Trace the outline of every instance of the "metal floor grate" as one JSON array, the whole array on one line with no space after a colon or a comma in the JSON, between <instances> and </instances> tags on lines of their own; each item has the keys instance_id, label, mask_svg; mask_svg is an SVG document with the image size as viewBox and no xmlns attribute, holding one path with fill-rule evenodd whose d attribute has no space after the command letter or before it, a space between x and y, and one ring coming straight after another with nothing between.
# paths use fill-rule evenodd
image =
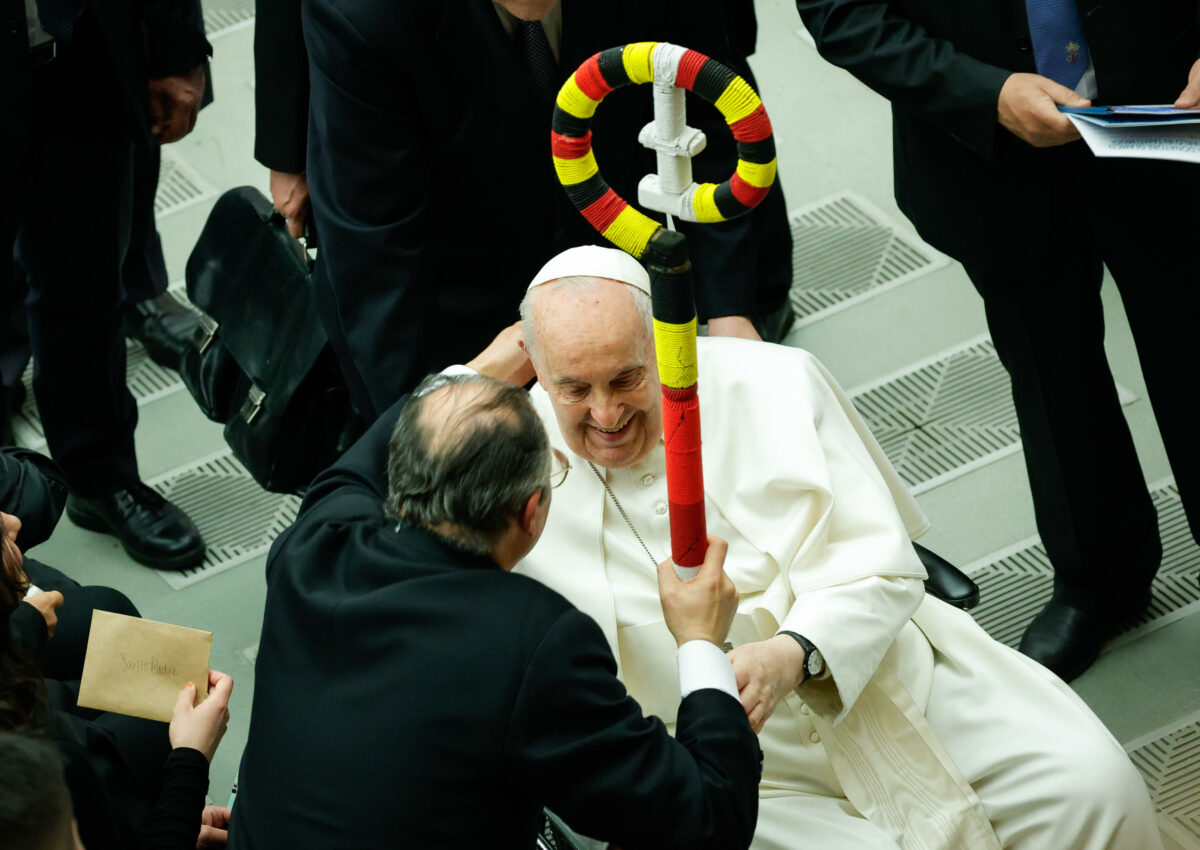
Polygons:
<instances>
[{"instance_id":1,"label":"metal floor grate","mask_svg":"<svg viewBox=\"0 0 1200 850\"><path fill-rule=\"evenodd\" d=\"M796 326L805 325L892 286L898 285L949 263L948 258L907 235L901 235L884 214L863 198L851 192L843 192L788 213L792 229L794 281L791 296L797 315Z\"/></svg>"},{"instance_id":2,"label":"metal floor grate","mask_svg":"<svg viewBox=\"0 0 1200 850\"><path fill-rule=\"evenodd\" d=\"M183 389L183 384L178 374L153 362L139 343L126 339L126 383L139 407ZM27 392L22 408L13 416L13 428L17 444L37 450L44 450L46 443L43 427L34 399L32 390L33 368L32 364L26 368L22 379Z\"/></svg>"},{"instance_id":3,"label":"metal floor grate","mask_svg":"<svg viewBox=\"0 0 1200 850\"><path fill-rule=\"evenodd\" d=\"M1051 596L1054 571L1040 541L1033 538L1007 550L992 555L964 568L980 586L981 604L971 612L985 630L997 640L1015 648L1025 628ZM1150 493L1158 512L1163 548L1162 564L1154 583L1151 604L1140 618L1123 629L1106 647L1111 649L1200 609L1200 585L1197 581L1197 572L1200 568L1200 548L1193 541L1176 487L1168 482L1153 488Z\"/></svg>"},{"instance_id":4,"label":"metal floor grate","mask_svg":"<svg viewBox=\"0 0 1200 850\"><path fill-rule=\"evenodd\" d=\"M1200 712L1165 730L1160 730L1145 739L1127 746L1131 760L1143 775L1158 813L1160 829L1188 850L1200 850Z\"/></svg>"},{"instance_id":5,"label":"metal floor grate","mask_svg":"<svg viewBox=\"0 0 1200 850\"><path fill-rule=\"evenodd\" d=\"M1021 443L1008 375L996 354L993 344L985 335L882 380L851 391L853 401L902 478L918 494L1019 450ZM1123 405L1137 398L1123 388L1118 388Z\"/></svg>"},{"instance_id":6,"label":"metal floor grate","mask_svg":"<svg viewBox=\"0 0 1200 850\"><path fill-rule=\"evenodd\" d=\"M255 0L205 0L202 4L206 33L210 37L220 34L225 31L254 19L255 15Z\"/></svg>"},{"instance_id":7,"label":"metal floor grate","mask_svg":"<svg viewBox=\"0 0 1200 850\"><path fill-rule=\"evenodd\" d=\"M186 571L159 571L159 575L174 589L182 589L251 559L265 554L276 537L294 520L300 504L299 496L277 494L264 491L230 452L225 451L188 465L149 482L161 493L187 512L200 530L208 545L208 553L203 565Z\"/></svg>"},{"instance_id":8,"label":"metal floor grate","mask_svg":"<svg viewBox=\"0 0 1200 850\"><path fill-rule=\"evenodd\" d=\"M164 216L209 198L214 197L217 193L207 182L179 159L177 154L169 154L164 151L161 158L159 181L155 202L155 216Z\"/></svg>"}]
</instances>

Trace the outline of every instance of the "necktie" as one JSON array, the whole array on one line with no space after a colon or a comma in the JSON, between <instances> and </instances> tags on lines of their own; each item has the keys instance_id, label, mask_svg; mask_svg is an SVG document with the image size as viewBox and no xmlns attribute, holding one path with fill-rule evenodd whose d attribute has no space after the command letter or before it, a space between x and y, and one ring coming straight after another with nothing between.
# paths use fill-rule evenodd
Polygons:
<instances>
[{"instance_id":1,"label":"necktie","mask_svg":"<svg viewBox=\"0 0 1200 850\"><path fill-rule=\"evenodd\" d=\"M73 35L75 24L79 10L79 0L37 0L37 12L43 30L49 35L63 42L70 42Z\"/></svg>"},{"instance_id":2,"label":"necktie","mask_svg":"<svg viewBox=\"0 0 1200 850\"><path fill-rule=\"evenodd\" d=\"M558 70L550 45L540 22L519 20L515 21L514 35L523 58L539 90L549 97L554 97L558 88L557 82Z\"/></svg>"},{"instance_id":3,"label":"necktie","mask_svg":"<svg viewBox=\"0 0 1200 850\"><path fill-rule=\"evenodd\" d=\"M1077 85L1090 63L1082 25L1075 0L1026 0L1027 15L1038 73L1072 89Z\"/></svg>"}]
</instances>

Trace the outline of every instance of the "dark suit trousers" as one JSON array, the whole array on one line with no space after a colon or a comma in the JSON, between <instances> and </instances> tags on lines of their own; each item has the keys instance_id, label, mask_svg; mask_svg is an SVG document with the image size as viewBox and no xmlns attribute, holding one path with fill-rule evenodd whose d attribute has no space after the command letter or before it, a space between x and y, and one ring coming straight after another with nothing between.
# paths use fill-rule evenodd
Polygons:
<instances>
[{"instance_id":1,"label":"dark suit trousers","mask_svg":"<svg viewBox=\"0 0 1200 850\"><path fill-rule=\"evenodd\" d=\"M4 192L0 244L11 245L14 233L30 287L27 300L31 344L35 361L34 388L50 451L72 488L83 495L96 495L126 486L138 478L133 439L138 410L125 385L125 353L121 327L121 267L129 240L131 200L131 141L116 73L88 11L80 18L74 42L61 48L58 59L34 71L30 143L23 167L15 170L17 185ZM9 280L7 262L0 270L0 280Z\"/></svg>"},{"instance_id":2,"label":"dark suit trousers","mask_svg":"<svg viewBox=\"0 0 1200 850\"><path fill-rule=\"evenodd\" d=\"M1135 341L1149 395L1194 537L1200 532L1200 450L1186 418L1196 367L1194 336L1200 313L1200 283L1190 249L1200 229L1200 214L1195 205L1200 179L1195 166L1128 160L1097 160L1078 143L1048 153L1058 159L1056 197L1062 198L1062 214L1055 217L1048 249L1028 277L1006 276L1006 258L998 255L991 264L967 264L966 271L984 299L991 335L1011 379L1039 532L1055 570L1056 594L1073 604L1094 607L1117 603L1149 584L1159 566L1161 548L1155 510L1148 493L1105 354L1101 289L1103 265L1107 265L1119 290Z\"/></svg>"}]
</instances>

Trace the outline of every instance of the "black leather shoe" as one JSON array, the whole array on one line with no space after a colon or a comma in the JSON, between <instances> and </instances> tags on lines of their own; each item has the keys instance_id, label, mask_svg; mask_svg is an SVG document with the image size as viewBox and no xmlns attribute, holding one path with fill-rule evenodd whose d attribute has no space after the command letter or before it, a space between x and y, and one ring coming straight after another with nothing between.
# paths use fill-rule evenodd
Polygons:
<instances>
[{"instance_id":1,"label":"black leather shoe","mask_svg":"<svg viewBox=\"0 0 1200 850\"><path fill-rule=\"evenodd\" d=\"M1068 682L1085 672L1096 660L1104 643L1116 630L1138 616L1150 603L1151 591L1147 589L1133 597L1133 603L1097 610L1071 605L1056 598L1051 599L1026 630L1019 646L1019 651L1037 661Z\"/></svg>"},{"instance_id":2,"label":"black leather shoe","mask_svg":"<svg viewBox=\"0 0 1200 850\"><path fill-rule=\"evenodd\" d=\"M127 337L137 340L142 344L153 361L163 367L178 371L182 357L189 346L198 322L196 314L182 304L171 293L164 293L154 298L138 302L126 307L124 313L124 332Z\"/></svg>"},{"instance_id":3,"label":"black leather shoe","mask_svg":"<svg viewBox=\"0 0 1200 850\"><path fill-rule=\"evenodd\" d=\"M976 606L980 600L980 593L978 585L964 573L937 554L914 542L913 546L927 572L926 591L937 598L963 610L968 610Z\"/></svg>"},{"instance_id":4,"label":"black leather shoe","mask_svg":"<svg viewBox=\"0 0 1200 850\"><path fill-rule=\"evenodd\" d=\"M200 563L206 554L206 548L198 530L185 513L145 484L138 482L128 489L87 500L74 494L69 495L66 511L71 520L80 527L117 536L129 556L140 563L160 569L184 569Z\"/></svg>"}]
</instances>

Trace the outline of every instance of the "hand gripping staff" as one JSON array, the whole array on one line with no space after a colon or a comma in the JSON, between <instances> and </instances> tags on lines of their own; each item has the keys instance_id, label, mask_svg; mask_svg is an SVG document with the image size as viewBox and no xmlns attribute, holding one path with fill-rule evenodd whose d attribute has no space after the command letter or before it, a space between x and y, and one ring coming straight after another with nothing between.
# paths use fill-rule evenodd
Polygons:
<instances>
[{"instance_id":1,"label":"hand gripping staff","mask_svg":"<svg viewBox=\"0 0 1200 850\"><path fill-rule=\"evenodd\" d=\"M666 213L669 228L672 215L691 222L719 222L744 214L763 201L775 179L776 160L769 119L757 94L743 79L721 63L695 51L664 42L643 42L607 49L590 57L572 74L557 95L551 133L554 167L570 199L594 228L619 247L645 263L651 280L655 343L662 393L672 557L681 578L692 578L701 566L707 549L697 381L696 317L691 266L684 235L661 225L629 205L606 184L593 155L590 123L597 107L608 93L625 85L653 82L655 118L638 136L643 145L657 152L658 173L645 176L639 184L639 201L646 207ZM691 157L704 150L704 133L685 125L685 89L715 104L737 140L738 161L735 173L722 184L692 182Z\"/></svg>"}]
</instances>

